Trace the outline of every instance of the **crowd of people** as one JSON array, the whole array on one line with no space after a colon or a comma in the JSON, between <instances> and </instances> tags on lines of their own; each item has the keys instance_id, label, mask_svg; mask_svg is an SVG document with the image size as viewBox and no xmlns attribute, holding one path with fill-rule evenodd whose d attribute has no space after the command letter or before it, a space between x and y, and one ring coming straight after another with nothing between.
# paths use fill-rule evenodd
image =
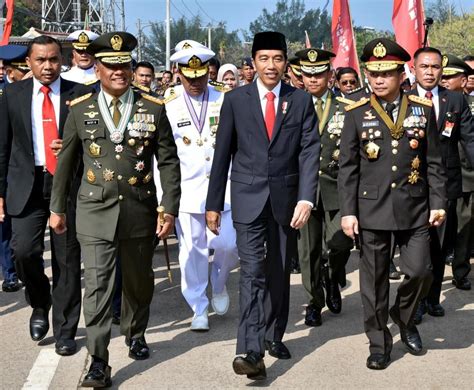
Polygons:
<instances>
[{"instance_id":1,"label":"crowd of people","mask_svg":"<svg viewBox=\"0 0 474 390\"><path fill-rule=\"evenodd\" d=\"M112 324L119 324L132 360L148 359L150 352L145 338L154 286L152 260L156 244L174 232L178 238L182 293L193 314L190 331L210 331L208 311L225 316L231 303L226 286L230 271L240 265L239 301L240 313L233 371L252 380L266 379L265 352L279 359L291 359L291 353L284 343L290 303L290 273L300 273L309 300L303 322L310 327L322 326L322 308L340 315L343 304L341 290L346 284L346 264L354 247L360 251L360 284L365 332L369 340L368 369L385 369L391 362L392 336L387 326L389 315L400 331L401 340L408 352L418 356L424 349L417 327L424 315L445 316L440 297L446 262L452 266L454 287L468 291L473 228L474 154L474 57L467 55L464 60L430 46L419 48L413 55L413 66L406 68L412 57L403 47L385 37L372 40L363 48L364 85L357 69L331 67L335 53L310 46L288 59L285 35L275 31L255 34L250 55L237 64L220 64L212 50L190 38L176 44L172 57L173 69L156 74L153 64L131 58L138 40L127 32L96 33L80 29L69 36L72 46L72 66L64 71L61 44L50 36L40 35L25 46L0 46L0 214L2 249L3 291L9 293L23 289L32 311L28 327L33 341L41 341L49 331L51 310L56 353L65 357L77 353L76 336L82 303L91 364L81 386L104 387L112 385L108 348ZM44 268L45 231L51 229L52 289ZM401 280L394 303L389 310L389 278ZM81 261L84 269L85 294L81 301ZM399 271L392 260L398 247Z\"/></svg>"}]
</instances>

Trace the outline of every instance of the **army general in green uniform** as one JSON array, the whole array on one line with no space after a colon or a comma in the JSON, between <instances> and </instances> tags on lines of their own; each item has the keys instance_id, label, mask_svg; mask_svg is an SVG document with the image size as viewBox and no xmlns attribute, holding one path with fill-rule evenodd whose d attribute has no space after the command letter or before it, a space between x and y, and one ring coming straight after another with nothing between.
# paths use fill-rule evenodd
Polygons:
<instances>
[{"instance_id":1,"label":"army general in green uniform","mask_svg":"<svg viewBox=\"0 0 474 390\"><path fill-rule=\"evenodd\" d=\"M76 166L82 157L84 171L77 201L77 232L84 262L85 278L84 312L87 334L87 347L94 360L81 386L90 387L105 387L111 384L108 349L112 319L111 305L114 288L115 256L120 255L123 274L123 297L121 331L126 337L130 357L139 360L148 358L149 352L144 336L149 316L149 306L153 295L154 279L152 265L154 235L164 238L173 230L174 218L178 211L180 195L180 170L176 147L164 107L158 99L132 90L130 86L132 74L130 53L138 43L132 35L124 32L115 32L102 35L87 48L97 59L97 76L101 83L100 92L86 95L71 102L71 110L65 126L63 147L60 153L53 188L50 225L59 233L65 230L65 211L69 184ZM166 211L162 226L158 223L156 190L153 178L153 155L157 158L163 191L162 204Z\"/></svg>"}]
</instances>

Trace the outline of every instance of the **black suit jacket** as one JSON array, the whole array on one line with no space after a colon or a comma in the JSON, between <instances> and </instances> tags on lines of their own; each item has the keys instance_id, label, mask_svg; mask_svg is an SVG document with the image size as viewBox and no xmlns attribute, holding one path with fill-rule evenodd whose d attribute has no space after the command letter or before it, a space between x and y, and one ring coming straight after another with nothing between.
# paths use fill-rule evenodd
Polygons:
<instances>
[{"instance_id":1,"label":"black suit jacket","mask_svg":"<svg viewBox=\"0 0 474 390\"><path fill-rule=\"evenodd\" d=\"M440 143L440 150L443 164L445 168L448 179L446 185L448 199L453 200L462 196L462 183L461 162L458 145L460 142L465 152L465 156L471 163L474 163L474 123L469 106L463 94L459 92L450 91L442 87L439 87L439 112L437 121ZM454 123L451 131L446 131L446 126L451 127L450 123ZM417 94L417 89L410 91L410 93Z\"/></svg>"},{"instance_id":2,"label":"black suit jacket","mask_svg":"<svg viewBox=\"0 0 474 390\"><path fill-rule=\"evenodd\" d=\"M35 165L32 134L31 113L33 86L33 78L6 85L0 104L0 197L6 198L6 205L9 214L13 216L19 215L23 210L31 194L35 178ZM68 103L75 98L90 91L89 87L66 80L61 79L60 90L60 109L58 129L59 135L62 139L64 126L69 110ZM51 192L52 178L45 183L45 192Z\"/></svg>"},{"instance_id":3,"label":"black suit jacket","mask_svg":"<svg viewBox=\"0 0 474 390\"><path fill-rule=\"evenodd\" d=\"M418 133L421 128L409 120L405 123L403 136L398 140L392 138L389 128L372 106L369 100L365 104L352 109L348 106L341 137L340 154L340 168L338 178L339 197L342 217L352 215L358 217L360 227L364 229L397 231L412 229L428 224L430 210L442 209L446 210L446 194L445 187L446 177L441 161L439 140L434 113L430 106L410 101L405 118L422 115L427 121L422 134ZM370 142L374 143L380 148L377 159L369 159L366 147ZM410 182L409 178L415 170L417 179Z\"/></svg>"},{"instance_id":4,"label":"black suit jacket","mask_svg":"<svg viewBox=\"0 0 474 390\"><path fill-rule=\"evenodd\" d=\"M207 210L219 211L223 209L226 184L229 166L232 159L231 182L231 204L233 220L242 223L250 223L258 217L269 198L274 216L280 225L289 225L297 200L307 200L315 203L319 162L320 144L316 116L311 96L305 92L282 83L272 140L268 139L256 83L255 82L226 93L222 106L206 206Z\"/></svg>"}]
</instances>

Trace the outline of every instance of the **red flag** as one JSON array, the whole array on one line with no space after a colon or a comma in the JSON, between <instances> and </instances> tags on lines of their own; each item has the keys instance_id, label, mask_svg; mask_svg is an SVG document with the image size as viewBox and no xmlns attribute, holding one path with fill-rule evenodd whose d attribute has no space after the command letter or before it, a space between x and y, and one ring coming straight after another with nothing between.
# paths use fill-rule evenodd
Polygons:
<instances>
[{"instance_id":1,"label":"red flag","mask_svg":"<svg viewBox=\"0 0 474 390\"><path fill-rule=\"evenodd\" d=\"M424 13L423 0L394 0L392 21L395 33L397 43L406 49L412 57L415 51L423 45L424 34L425 30L424 24ZM409 63L409 65L413 65L413 58Z\"/></svg>"},{"instance_id":2,"label":"red flag","mask_svg":"<svg viewBox=\"0 0 474 390\"><path fill-rule=\"evenodd\" d=\"M305 47L307 48L311 48L311 45L309 37L307 32L305 29Z\"/></svg>"},{"instance_id":3,"label":"red flag","mask_svg":"<svg viewBox=\"0 0 474 390\"><path fill-rule=\"evenodd\" d=\"M0 46L7 45L11 34L12 26L13 22L14 0L6 0L7 14L6 16L4 28L2 41L0 42Z\"/></svg>"},{"instance_id":4,"label":"red flag","mask_svg":"<svg viewBox=\"0 0 474 390\"><path fill-rule=\"evenodd\" d=\"M339 67L351 67L359 73L359 62L357 57L357 53L348 0L334 0L333 6L332 25L332 40L333 50L336 56L333 60L333 66L336 70Z\"/></svg>"}]
</instances>

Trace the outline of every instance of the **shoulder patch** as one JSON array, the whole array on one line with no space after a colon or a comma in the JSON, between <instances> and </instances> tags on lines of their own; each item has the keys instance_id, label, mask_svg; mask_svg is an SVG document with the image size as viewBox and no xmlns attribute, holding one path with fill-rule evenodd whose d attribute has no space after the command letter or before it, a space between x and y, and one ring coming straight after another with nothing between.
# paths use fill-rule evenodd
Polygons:
<instances>
[{"instance_id":1,"label":"shoulder patch","mask_svg":"<svg viewBox=\"0 0 474 390\"><path fill-rule=\"evenodd\" d=\"M352 104L356 102L356 101L339 96L337 96L336 99L338 102L346 104Z\"/></svg>"},{"instance_id":2,"label":"shoulder patch","mask_svg":"<svg viewBox=\"0 0 474 390\"><path fill-rule=\"evenodd\" d=\"M90 98L93 94L91 91L90 93L88 93L72 100L71 102L70 100L69 106L71 107Z\"/></svg>"},{"instance_id":3,"label":"shoulder patch","mask_svg":"<svg viewBox=\"0 0 474 390\"><path fill-rule=\"evenodd\" d=\"M364 105L370 101L370 99L365 97L363 98L360 99L360 100L353 103L345 107L345 110L348 111L349 111L356 108Z\"/></svg>"},{"instance_id":4,"label":"shoulder patch","mask_svg":"<svg viewBox=\"0 0 474 390\"><path fill-rule=\"evenodd\" d=\"M431 100L426 98L415 95L408 95L408 98L409 100L419 104L425 105L431 107L433 104Z\"/></svg>"},{"instance_id":5,"label":"shoulder patch","mask_svg":"<svg viewBox=\"0 0 474 390\"><path fill-rule=\"evenodd\" d=\"M155 103L160 105L164 104L164 100L144 93L140 95L147 100L148 100Z\"/></svg>"}]
</instances>

